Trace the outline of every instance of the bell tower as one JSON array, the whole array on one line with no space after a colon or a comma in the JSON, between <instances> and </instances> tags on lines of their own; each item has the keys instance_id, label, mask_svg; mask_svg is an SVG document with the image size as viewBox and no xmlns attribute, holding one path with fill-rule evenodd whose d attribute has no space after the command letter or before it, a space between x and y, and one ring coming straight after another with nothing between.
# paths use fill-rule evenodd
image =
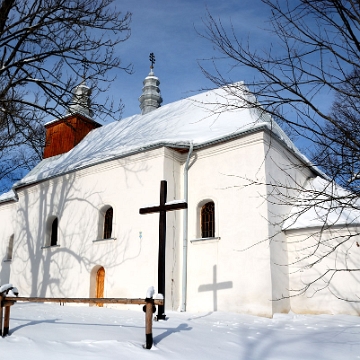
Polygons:
<instances>
[{"instance_id":1,"label":"bell tower","mask_svg":"<svg viewBox=\"0 0 360 360\"><path fill-rule=\"evenodd\" d=\"M159 86L160 82L158 78L154 74L153 70L155 61L155 57L153 53L150 53L150 57L149 57L151 64L150 68L150 72L146 78L144 79L143 84L142 94L139 99L140 103L140 107L143 115L148 113L158 108L161 104L163 100L161 96Z\"/></svg>"},{"instance_id":2,"label":"bell tower","mask_svg":"<svg viewBox=\"0 0 360 360\"><path fill-rule=\"evenodd\" d=\"M46 134L46 139L43 159L47 158L65 153L69 151L73 148L92 130L101 126L101 125L92 119L93 113L91 109L91 100L90 102L91 89L83 82L74 89L72 101L69 106L68 114L62 118L51 121L45 124Z\"/></svg>"}]
</instances>

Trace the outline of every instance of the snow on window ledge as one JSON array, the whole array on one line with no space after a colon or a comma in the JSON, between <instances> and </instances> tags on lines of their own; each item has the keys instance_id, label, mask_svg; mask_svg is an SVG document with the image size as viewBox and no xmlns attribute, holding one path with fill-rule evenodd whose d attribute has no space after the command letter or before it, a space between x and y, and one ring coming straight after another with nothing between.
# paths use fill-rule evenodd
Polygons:
<instances>
[{"instance_id":1,"label":"snow on window ledge","mask_svg":"<svg viewBox=\"0 0 360 360\"><path fill-rule=\"evenodd\" d=\"M202 243L206 243L216 241L218 241L222 238L218 237L209 237L207 238L199 238L191 240L189 241L193 244Z\"/></svg>"},{"instance_id":2,"label":"snow on window ledge","mask_svg":"<svg viewBox=\"0 0 360 360\"><path fill-rule=\"evenodd\" d=\"M41 249L45 249L54 248L60 247L60 245L49 245L41 247Z\"/></svg>"},{"instance_id":3,"label":"snow on window ledge","mask_svg":"<svg viewBox=\"0 0 360 360\"><path fill-rule=\"evenodd\" d=\"M99 239L94 240L92 241L93 243L104 242L112 240L114 241L118 239L114 237L114 238Z\"/></svg>"}]
</instances>

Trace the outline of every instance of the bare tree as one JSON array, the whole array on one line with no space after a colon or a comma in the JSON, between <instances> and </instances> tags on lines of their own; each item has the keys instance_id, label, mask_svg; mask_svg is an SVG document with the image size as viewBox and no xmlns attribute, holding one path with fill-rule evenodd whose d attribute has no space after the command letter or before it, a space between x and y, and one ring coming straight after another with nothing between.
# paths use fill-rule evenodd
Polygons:
<instances>
[{"instance_id":1,"label":"bare tree","mask_svg":"<svg viewBox=\"0 0 360 360\"><path fill-rule=\"evenodd\" d=\"M234 68L243 66L251 71L255 79L244 81L254 97L243 96L244 106L264 109L279 121L285 123L294 133L315 143L321 143L328 135L324 125L330 124L341 131L342 124L338 122L338 115L323 106L323 100L318 97L322 95L336 99L347 97L349 103L359 101L359 90L353 81L349 86L349 76L358 76L360 64L360 41L358 37L360 28L360 5L358 1L330 0L313 1L309 0L283 1L263 0L261 1L271 9L270 30L273 41L265 51L252 47L251 39L240 40L232 27L229 33L220 21L209 14L206 23L206 29L203 35L230 61L230 65ZM219 71L212 72L203 68L206 75L218 86L230 83L231 79L223 77ZM360 111L354 106L353 111Z\"/></svg>"},{"instance_id":2,"label":"bare tree","mask_svg":"<svg viewBox=\"0 0 360 360\"><path fill-rule=\"evenodd\" d=\"M227 60L234 74L238 68L246 68L249 75L243 84L229 86L232 95L241 97L238 106L265 111L289 130L292 135L306 141L308 147L312 147L308 154L313 164L327 173L330 179L313 187L311 183L305 188L294 180L283 184L270 181L266 185L271 189L272 199L278 206L297 204L297 211L282 219L277 229L285 228L305 214L313 213L324 222L318 224L318 229L305 239L295 238L297 255L289 260L291 268L297 271L316 271L295 289L290 289L290 296L319 291L327 287L336 297L359 303L360 297L354 293L352 297L344 296L333 287L334 278L347 274L354 277L360 270L355 249L359 246L359 216L360 204L358 200L360 193L360 49L360 2L356 0L297 0L293 1L261 0L271 11L268 33L272 40L267 49L259 49L252 45L251 39L241 39L233 26L227 27L223 21L209 14L204 22L205 30L201 35L211 42L222 55L214 60L215 68L202 67L203 73L219 87L234 82L220 71L217 61ZM340 228L336 220L346 213L349 224ZM248 179L250 184L257 185L256 180ZM342 188L335 186L335 180Z\"/></svg>"},{"instance_id":3,"label":"bare tree","mask_svg":"<svg viewBox=\"0 0 360 360\"><path fill-rule=\"evenodd\" d=\"M20 174L18 169L30 167L42 157L43 136L42 125L46 116L56 117L64 115L72 95L72 89L82 81L86 81L94 93L104 92L112 79L109 75L114 68L130 72L132 68L122 65L116 51L117 45L127 39L130 34L129 25L131 17L130 13L123 14L116 9L115 0L1 0L0 5L0 181L6 179L14 180ZM121 103L115 108L109 98L91 105L97 116L103 118L109 116L120 117Z\"/></svg>"},{"instance_id":4,"label":"bare tree","mask_svg":"<svg viewBox=\"0 0 360 360\"><path fill-rule=\"evenodd\" d=\"M319 138L316 144L316 150L313 157L314 162L321 165L327 174L338 181L342 186L347 188L357 195L359 194L360 160L359 156L360 132L360 70L356 68L347 78L345 83L339 86L341 91L338 93L333 103L330 113L330 117L334 119L334 122L326 122L323 127L326 136Z\"/></svg>"}]
</instances>

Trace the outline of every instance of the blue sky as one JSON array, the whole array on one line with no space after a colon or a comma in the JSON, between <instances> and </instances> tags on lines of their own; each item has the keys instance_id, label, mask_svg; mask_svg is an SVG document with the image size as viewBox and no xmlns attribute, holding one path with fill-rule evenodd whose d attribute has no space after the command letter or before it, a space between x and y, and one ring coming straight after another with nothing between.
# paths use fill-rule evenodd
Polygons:
<instances>
[{"instance_id":1,"label":"blue sky","mask_svg":"<svg viewBox=\"0 0 360 360\"><path fill-rule=\"evenodd\" d=\"M206 68L213 70L212 59L222 57L209 41L203 38L200 34L206 32L204 23L209 12L216 20L220 19L229 36L233 28L238 41L251 41L252 49L268 51L270 44L276 49L278 39L268 30L270 26L269 21L271 14L268 6L264 5L261 0L228 0L224 1L214 0L183 0L179 1L159 0L151 2L144 0L124 0L116 2L118 9L124 12L128 11L132 12L131 33L130 39L118 45L117 53L125 64L132 63L134 73L130 75L120 71L110 89L110 93L116 102L121 98L125 106L122 116L124 118L140 113L139 103L138 99L142 91L143 81L150 71L149 53L154 52L156 59L154 72L160 81L160 88L164 105L191 96L205 89L213 88L214 84L202 73L199 63ZM250 82L257 75L247 68L236 66L228 59L224 58L221 60L217 59L216 65L223 76L233 82L244 80ZM305 154L310 143L298 138L296 144ZM322 104L329 104L329 97L321 101ZM295 116L292 112L288 116Z\"/></svg>"},{"instance_id":2,"label":"blue sky","mask_svg":"<svg viewBox=\"0 0 360 360\"><path fill-rule=\"evenodd\" d=\"M133 65L133 74L130 75L123 71L113 72L109 77L117 76L105 94L100 96L113 98L115 105L120 98L125 106L122 118L141 113L138 99L141 95L144 78L148 75L150 68L149 55L152 51L156 56L155 73L161 82L160 87L164 105L194 95L204 89L213 88L213 84L204 76L199 66L199 61L204 65L211 64L210 59L219 55L208 41L201 37L197 32L202 33L205 29L203 22L208 12L216 18L221 18L224 25L229 26L231 22L239 38L251 37L252 41L260 46L268 44L270 34L263 31L269 16L267 7L259 0L228 0L224 1L214 0L183 0L179 1L163 0L150 1L146 0L115 0L116 8L124 13L128 11L132 13L131 30L130 38L116 47L115 52L122 60L124 66L130 63ZM243 80L247 74L245 70L239 69L228 73L229 62L226 60L221 62L221 71L236 81ZM0 192L4 188L10 188L11 183L3 180L0 184ZM44 118L45 122L53 118Z\"/></svg>"},{"instance_id":3,"label":"blue sky","mask_svg":"<svg viewBox=\"0 0 360 360\"><path fill-rule=\"evenodd\" d=\"M271 43L276 47L277 39L264 29L269 28L268 20L271 14L268 7L263 4L261 0L183 0L179 1L163 0L150 1L146 0L115 0L116 7L124 13L128 11L132 13L131 32L130 38L116 47L115 52L122 60L124 66L130 63L133 65L133 74L130 75L120 70L110 76L116 75L116 79L112 82L105 96L113 98L116 104L120 98L125 106L122 116L123 118L140 113L139 103L138 99L141 95L144 78L148 75L150 68L149 55L152 51L156 56L155 75L159 77L160 87L164 105L198 93L204 89L215 87L205 76L200 69L199 62L207 68L211 68L211 59L220 55L209 42L198 34L205 31L204 21L208 12L216 19L221 19L222 23L229 33L232 24L235 34L239 40L250 40L252 45L256 50L267 49ZM217 63L222 74L231 81L249 80L253 74L247 69L240 67L232 67L232 63L227 58ZM308 145L297 141L296 143L303 152ZM329 104L329 96L322 103Z\"/></svg>"},{"instance_id":4,"label":"blue sky","mask_svg":"<svg viewBox=\"0 0 360 360\"><path fill-rule=\"evenodd\" d=\"M111 86L110 93L116 101L121 98L125 106L123 117L131 116L140 112L138 99L141 94L142 82L149 72L149 55L152 51L156 56L155 73L161 82L160 87L163 99L163 105L193 95L202 89L212 87L211 83L201 72L198 62L206 64L206 60L219 55L213 48L210 43L196 33L204 30L203 20L206 16L208 10L214 17L221 18L224 24L233 24L238 36L245 38L249 36L261 46L269 40L265 38L270 35L262 30L266 25L268 9L258 0L234 0L220 1L184 0L180 1L160 0L155 1L135 0L123 0L116 3L121 12L132 11L131 35L129 39L118 46L117 53L121 58L124 64L132 63L134 72L131 76L123 72L117 72L117 78ZM235 81L241 80L247 75L240 70L228 74L227 61L223 61L222 70Z\"/></svg>"}]
</instances>

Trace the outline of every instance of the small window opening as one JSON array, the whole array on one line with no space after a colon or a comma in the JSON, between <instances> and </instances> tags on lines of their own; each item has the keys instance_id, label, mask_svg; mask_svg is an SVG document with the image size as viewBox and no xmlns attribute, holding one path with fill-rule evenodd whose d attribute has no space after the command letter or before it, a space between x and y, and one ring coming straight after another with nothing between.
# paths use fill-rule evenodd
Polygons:
<instances>
[{"instance_id":1,"label":"small window opening","mask_svg":"<svg viewBox=\"0 0 360 360\"><path fill-rule=\"evenodd\" d=\"M201 237L204 238L208 238L215 237L215 217L214 202L209 202L202 206L201 211Z\"/></svg>"},{"instance_id":2,"label":"small window opening","mask_svg":"<svg viewBox=\"0 0 360 360\"><path fill-rule=\"evenodd\" d=\"M9 241L6 253L6 260L12 260L13 252L14 235L15 234L12 234L9 239Z\"/></svg>"},{"instance_id":3,"label":"small window opening","mask_svg":"<svg viewBox=\"0 0 360 360\"><path fill-rule=\"evenodd\" d=\"M58 241L58 220L59 219L55 218L52 223L51 230L50 246L54 246L57 245Z\"/></svg>"},{"instance_id":4,"label":"small window opening","mask_svg":"<svg viewBox=\"0 0 360 360\"><path fill-rule=\"evenodd\" d=\"M110 239L112 235L113 214L113 208L111 207L109 208L108 208L105 214L104 221L104 231L103 238L106 239Z\"/></svg>"}]
</instances>

